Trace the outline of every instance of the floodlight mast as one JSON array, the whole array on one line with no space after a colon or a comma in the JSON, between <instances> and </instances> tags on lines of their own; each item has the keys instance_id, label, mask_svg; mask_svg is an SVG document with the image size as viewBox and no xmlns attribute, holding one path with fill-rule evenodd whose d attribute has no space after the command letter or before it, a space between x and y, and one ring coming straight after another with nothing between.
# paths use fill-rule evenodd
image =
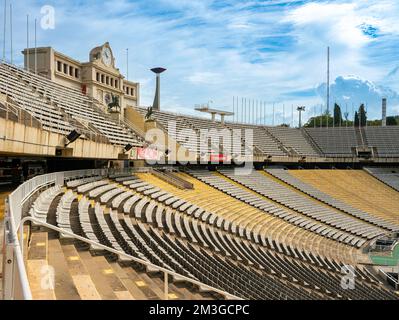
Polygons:
<instances>
[{"instance_id":1,"label":"floodlight mast","mask_svg":"<svg viewBox=\"0 0 399 320\"><path fill-rule=\"evenodd\" d=\"M157 67L150 70L156 74L156 91L153 105L153 109L159 111L160 111L160 74L166 71L167 69L161 67Z\"/></svg>"},{"instance_id":2,"label":"floodlight mast","mask_svg":"<svg viewBox=\"0 0 399 320\"><path fill-rule=\"evenodd\" d=\"M327 101L326 99L327 105L327 113L329 113L330 109L330 47L328 47L327 50Z\"/></svg>"}]
</instances>

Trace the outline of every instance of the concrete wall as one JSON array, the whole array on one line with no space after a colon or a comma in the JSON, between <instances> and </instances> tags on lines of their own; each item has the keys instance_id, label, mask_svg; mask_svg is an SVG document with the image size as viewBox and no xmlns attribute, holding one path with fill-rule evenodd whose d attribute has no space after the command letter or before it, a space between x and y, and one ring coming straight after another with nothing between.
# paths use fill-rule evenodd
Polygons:
<instances>
[{"instance_id":1,"label":"concrete wall","mask_svg":"<svg viewBox=\"0 0 399 320\"><path fill-rule=\"evenodd\" d=\"M126 108L125 111L125 118L143 132L147 134L156 133L153 129L159 129L157 134L149 136L147 137L150 138L155 136L157 139L157 141L162 141L162 146L163 144L165 150L167 149L171 151L168 157L169 161L177 161L177 159L184 161L197 161L197 154L183 147L173 139L169 136L158 126L156 121L146 122L143 116L137 111L133 108ZM162 133L162 137L158 136ZM148 140L152 141L151 139Z\"/></svg>"},{"instance_id":2,"label":"concrete wall","mask_svg":"<svg viewBox=\"0 0 399 320\"><path fill-rule=\"evenodd\" d=\"M20 155L51 156L55 157L57 146L63 146L64 136L44 130L27 126L16 122L10 121L0 118L0 154L15 155ZM102 159L113 159L117 160L122 148L107 144L93 142L88 140L79 139L67 147L71 149L71 156L77 158Z\"/></svg>"}]
</instances>

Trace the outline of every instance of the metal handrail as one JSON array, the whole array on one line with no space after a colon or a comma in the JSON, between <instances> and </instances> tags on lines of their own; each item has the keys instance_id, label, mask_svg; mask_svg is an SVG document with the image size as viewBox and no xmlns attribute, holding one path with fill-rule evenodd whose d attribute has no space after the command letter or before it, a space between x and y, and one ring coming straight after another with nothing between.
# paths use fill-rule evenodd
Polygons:
<instances>
[{"instance_id":1,"label":"metal handrail","mask_svg":"<svg viewBox=\"0 0 399 320\"><path fill-rule=\"evenodd\" d=\"M22 246L20 244L17 237L18 231L15 226L14 220L12 216L6 218L6 224L9 224L9 231L5 227L4 238L4 242L9 243L12 251L11 254L17 262L15 263L18 273L20 279L22 295L25 300L32 300L32 294L29 285L29 283L24 262ZM6 274L6 266L4 271L3 269L3 279L5 280L7 275ZM5 262L4 260L4 266L10 262L4 255ZM9 204L6 199L6 210L9 210ZM10 276L14 276L14 267L11 268L13 274ZM10 289L15 290L15 285ZM7 249L6 254L7 256ZM3 293L6 294L6 292Z\"/></svg>"},{"instance_id":2,"label":"metal handrail","mask_svg":"<svg viewBox=\"0 0 399 320\"><path fill-rule=\"evenodd\" d=\"M118 257L123 257L127 259L152 268L164 273L165 278L164 295L164 299L168 301L168 276L174 277L180 280L183 280L198 286L203 289L215 292L222 295L227 299L234 300L244 300L241 298L224 291L208 285L180 274L135 257L125 253L126 252L119 251L86 238L80 236L63 229L47 223L35 218L29 216L22 219L19 227L20 237L21 244L20 245L22 255L23 253L23 227L25 223L29 221L34 223L35 225L39 225L62 234L67 235L73 238L91 245L111 253L118 255Z\"/></svg>"},{"instance_id":3,"label":"metal handrail","mask_svg":"<svg viewBox=\"0 0 399 320\"><path fill-rule=\"evenodd\" d=\"M10 258L11 266L7 266L4 270L3 280L7 282L7 290L4 290L4 296L10 299L15 298L16 271L18 272L19 284L22 294L23 299L28 300L32 300L32 295L30 289L23 257L23 227L26 222L30 221L34 223L74 238L125 258L143 265L151 267L164 273L165 291L165 299L168 299L168 275L172 276L180 280L186 281L198 286L202 289L208 290L222 295L227 299L241 300L241 298L224 291L205 284L167 269L137 258L77 235L68 231L46 223L33 217L29 217L22 218L22 208L25 202L36 192L42 188L53 184L58 185L63 185L67 181L84 176L93 176L91 175L106 176L107 174L126 173L131 172L130 167L125 170L101 169L81 170L47 174L36 177L24 183L11 194L6 201L6 223L4 231L5 238L6 252L4 256L4 262ZM21 236L18 242L18 230Z\"/></svg>"},{"instance_id":4,"label":"metal handrail","mask_svg":"<svg viewBox=\"0 0 399 320\"><path fill-rule=\"evenodd\" d=\"M135 134L139 136L144 140L145 140L146 135L147 134L130 121L124 117L123 116L121 120L120 118L120 122L122 123L128 128L135 132Z\"/></svg>"}]
</instances>

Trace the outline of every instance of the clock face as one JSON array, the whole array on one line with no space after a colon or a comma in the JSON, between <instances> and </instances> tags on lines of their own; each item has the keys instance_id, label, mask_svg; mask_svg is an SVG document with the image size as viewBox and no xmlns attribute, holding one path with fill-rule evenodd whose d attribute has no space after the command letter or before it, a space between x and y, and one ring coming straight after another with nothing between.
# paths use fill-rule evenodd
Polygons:
<instances>
[{"instance_id":1,"label":"clock face","mask_svg":"<svg viewBox=\"0 0 399 320\"><path fill-rule=\"evenodd\" d=\"M102 52L102 59L105 65L107 66L111 66L112 60L112 54L110 49L108 48L104 48Z\"/></svg>"}]
</instances>

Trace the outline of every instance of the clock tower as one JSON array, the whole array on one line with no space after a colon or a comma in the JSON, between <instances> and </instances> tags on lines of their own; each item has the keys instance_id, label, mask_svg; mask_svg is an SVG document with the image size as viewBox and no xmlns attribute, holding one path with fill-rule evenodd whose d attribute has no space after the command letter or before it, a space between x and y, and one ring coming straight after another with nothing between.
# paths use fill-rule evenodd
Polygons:
<instances>
[{"instance_id":1,"label":"clock tower","mask_svg":"<svg viewBox=\"0 0 399 320\"><path fill-rule=\"evenodd\" d=\"M111 45L107 42L102 45L94 48L89 52L89 62L81 62L56 51L52 47L47 47L25 50L23 52L25 56L25 65L35 60L34 53L36 50L38 63L37 68L39 74L57 83L80 91L85 95L92 97L106 112L114 113L123 113L125 108L139 106L140 88L139 83L128 81L116 66L116 62ZM29 59L26 58L29 54Z\"/></svg>"},{"instance_id":2,"label":"clock tower","mask_svg":"<svg viewBox=\"0 0 399 320\"><path fill-rule=\"evenodd\" d=\"M113 53L111 48L108 42L103 45L95 48L91 50L90 55L90 62L95 62L99 63L108 68L114 68L115 70L115 61Z\"/></svg>"}]
</instances>

